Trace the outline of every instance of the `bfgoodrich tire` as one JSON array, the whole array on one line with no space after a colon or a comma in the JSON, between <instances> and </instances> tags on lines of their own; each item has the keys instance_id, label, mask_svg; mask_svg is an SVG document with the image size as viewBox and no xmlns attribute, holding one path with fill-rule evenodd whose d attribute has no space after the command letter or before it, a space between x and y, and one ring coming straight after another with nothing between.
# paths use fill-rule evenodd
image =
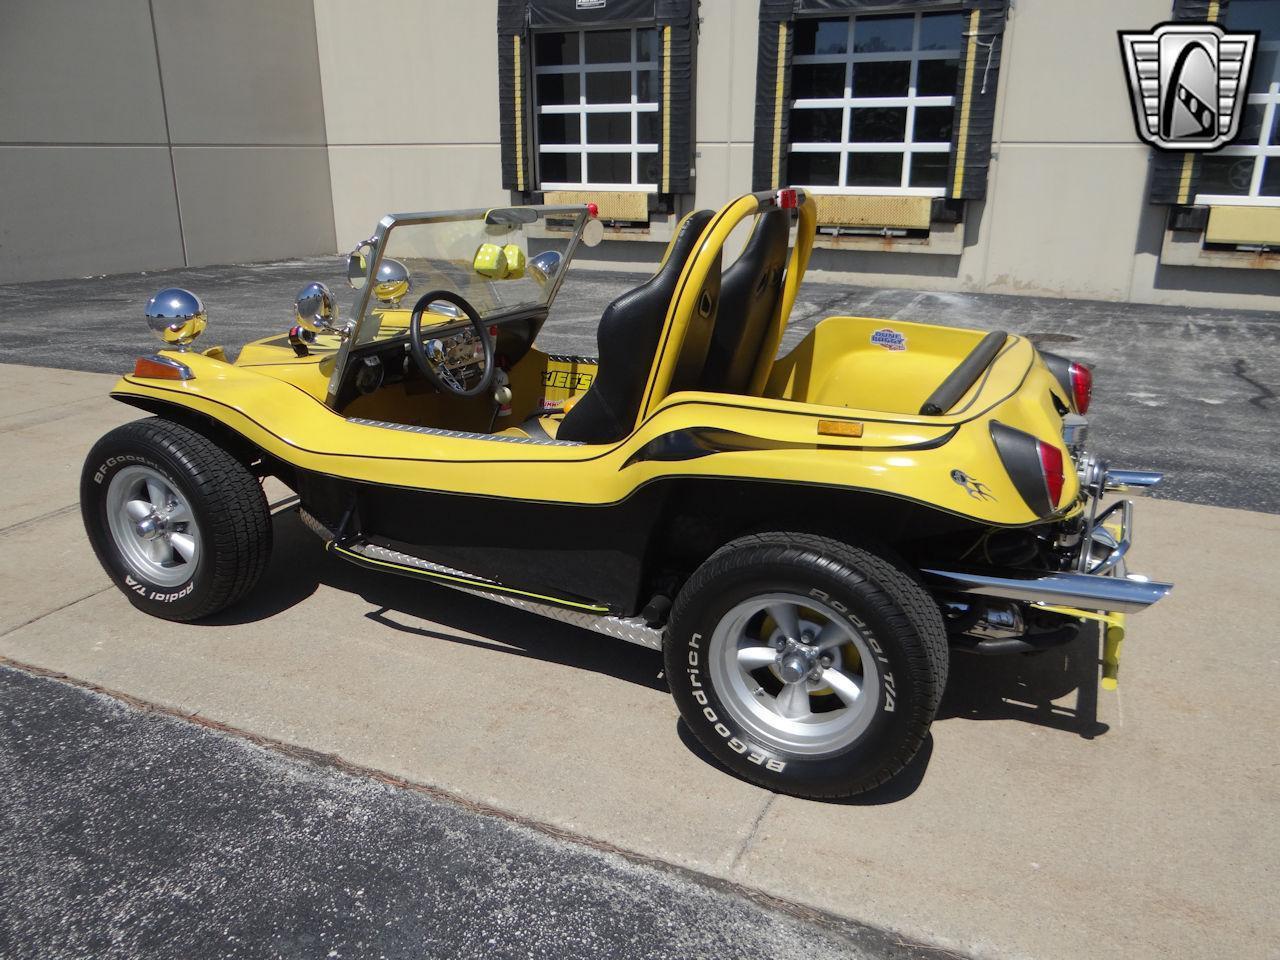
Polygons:
<instances>
[{"instance_id":1,"label":"bfgoodrich tire","mask_svg":"<svg viewBox=\"0 0 1280 960\"><path fill-rule=\"evenodd\" d=\"M127 423L104 436L89 453L81 478L81 511L88 535L97 557L114 581L136 607L154 616L182 622L207 617L238 601L254 586L266 566L271 546L270 512L260 483L245 465L204 435L161 417Z\"/></svg>"},{"instance_id":2,"label":"bfgoodrich tire","mask_svg":"<svg viewBox=\"0 0 1280 960\"><path fill-rule=\"evenodd\" d=\"M773 790L811 798L838 798L861 793L888 781L905 767L921 747L941 698L948 670L948 649L942 616L930 595L906 572L876 554L827 538L795 533L769 533L743 537L722 547L695 572L677 598L664 648L668 681L683 718L697 738L721 763L746 779Z\"/></svg>"}]
</instances>

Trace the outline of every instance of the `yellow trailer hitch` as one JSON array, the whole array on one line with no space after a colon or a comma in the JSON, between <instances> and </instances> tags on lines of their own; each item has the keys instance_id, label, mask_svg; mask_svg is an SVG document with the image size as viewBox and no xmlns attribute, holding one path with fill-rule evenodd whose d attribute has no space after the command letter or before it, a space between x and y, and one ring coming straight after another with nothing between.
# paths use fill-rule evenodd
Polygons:
<instances>
[{"instance_id":1,"label":"yellow trailer hitch","mask_svg":"<svg viewBox=\"0 0 1280 960\"><path fill-rule=\"evenodd\" d=\"M1083 619L1093 620L1104 624L1105 629L1103 647L1101 685L1103 689L1112 690L1117 689L1119 664L1122 644L1126 628L1126 615L1122 613L1097 612L1072 607L1043 604L1035 604L1038 609Z\"/></svg>"}]
</instances>

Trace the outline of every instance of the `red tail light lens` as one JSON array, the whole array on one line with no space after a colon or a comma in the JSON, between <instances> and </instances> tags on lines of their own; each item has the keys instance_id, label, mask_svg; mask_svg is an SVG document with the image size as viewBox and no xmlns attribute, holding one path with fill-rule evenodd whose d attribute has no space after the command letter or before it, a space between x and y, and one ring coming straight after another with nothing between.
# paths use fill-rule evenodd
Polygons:
<instances>
[{"instance_id":1,"label":"red tail light lens","mask_svg":"<svg viewBox=\"0 0 1280 960\"><path fill-rule=\"evenodd\" d=\"M1061 498L1064 484L1064 463L1062 451L1059 447L1037 440L1037 450L1051 506L1056 509Z\"/></svg>"},{"instance_id":2,"label":"red tail light lens","mask_svg":"<svg viewBox=\"0 0 1280 960\"><path fill-rule=\"evenodd\" d=\"M591 218L598 218L599 213L599 209L597 204L593 202L590 202L586 204L588 213Z\"/></svg>"},{"instance_id":3,"label":"red tail light lens","mask_svg":"<svg viewBox=\"0 0 1280 960\"><path fill-rule=\"evenodd\" d=\"M793 209L798 207L798 195L796 190L791 188L785 188L778 191L776 199L778 207L785 209Z\"/></svg>"},{"instance_id":4,"label":"red tail light lens","mask_svg":"<svg viewBox=\"0 0 1280 960\"><path fill-rule=\"evenodd\" d=\"M1069 376L1076 412L1082 415L1086 413L1090 405L1093 379L1091 368L1082 364L1073 362L1069 368Z\"/></svg>"}]
</instances>

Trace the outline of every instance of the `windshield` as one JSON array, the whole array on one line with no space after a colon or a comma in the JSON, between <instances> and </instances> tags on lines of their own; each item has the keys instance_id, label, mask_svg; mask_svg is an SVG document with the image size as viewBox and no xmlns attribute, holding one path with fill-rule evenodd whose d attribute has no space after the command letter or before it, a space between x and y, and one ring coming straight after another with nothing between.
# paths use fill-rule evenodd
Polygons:
<instances>
[{"instance_id":1,"label":"windshield","mask_svg":"<svg viewBox=\"0 0 1280 960\"><path fill-rule=\"evenodd\" d=\"M377 253L375 274L352 340L356 346L404 334L414 305L427 292L442 290L462 295L484 318L549 307L588 217L585 207L519 207L443 214L393 216ZM449 320L461 315L451 305L440 304L433 310Z\"/></svg>"}]
</instances>

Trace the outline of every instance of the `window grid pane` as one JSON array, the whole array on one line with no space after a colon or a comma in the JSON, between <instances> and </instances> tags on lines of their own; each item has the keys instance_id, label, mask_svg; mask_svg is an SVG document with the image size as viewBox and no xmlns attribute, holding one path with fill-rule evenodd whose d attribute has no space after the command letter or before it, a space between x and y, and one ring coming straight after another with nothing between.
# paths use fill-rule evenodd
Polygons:
<instances>
[{"instance_id":1,"label":"window grid pane","mask_svg":"<svg viewBox=\"0 0 1280 960\"><path fill-rule=\"evenodd\" d=\"M535 123L540 186L545 189L592 187L656 189L660 127L657 35L653 29L635 28L541 33L534 35Z\"/></svg>"},{"instance_id":2,"label":"window grid pane","mask_svg":"<svg viewBox=\"0 0 1280 960\"><path fill-rule=\"evenodd\" d=\"M934 195L944 195L952 132L956 83L963 40L964 18L958 11L799 20L796 25L790 125L790 180L793 184L855 192L859 189Z\"/></svg>"},{"instance_id":3,"label":"window grid pane","mask_svg":"<svg viewBox=\"0 0 1280 960\"><path fill-rule=\"evenodd\" d=\"M1259 202L1273 204L1280 200L1280 17L1266 4L1243 0L1228 8L1226 25L1230 29L1258 29L1262 33L1255 54L1251 84L1246 99L1239 137L1234 143L1201 159L1196 203L1228 202L1245 203Z\"/></svg>"}]
</instances>

